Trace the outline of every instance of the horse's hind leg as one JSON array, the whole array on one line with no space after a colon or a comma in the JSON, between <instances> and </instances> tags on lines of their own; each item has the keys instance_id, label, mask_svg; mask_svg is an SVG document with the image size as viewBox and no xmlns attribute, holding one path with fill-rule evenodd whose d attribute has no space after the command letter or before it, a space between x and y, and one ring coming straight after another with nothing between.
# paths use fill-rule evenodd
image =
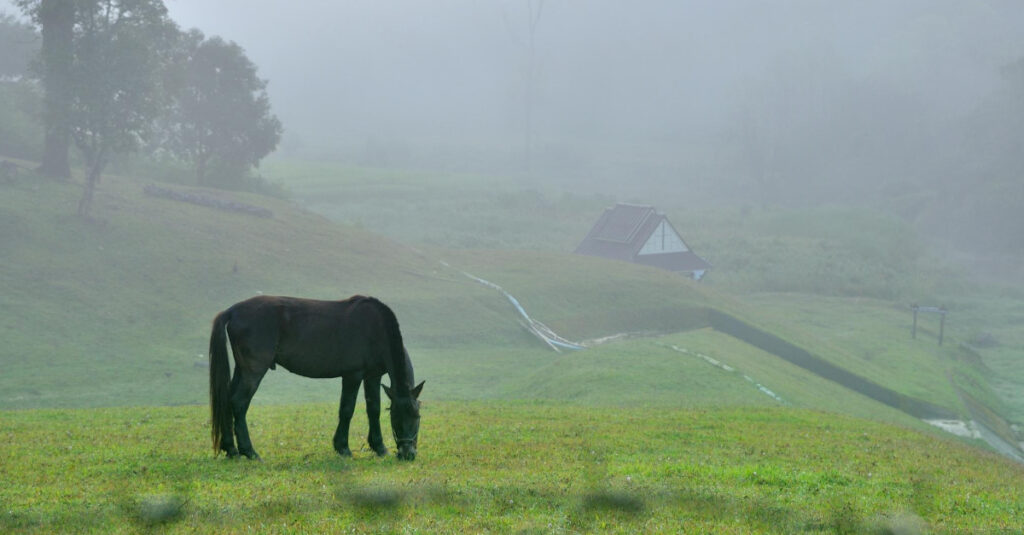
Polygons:
<instances>
[{"instance_id":1,"label":"horse's hind leg","mask_svg":"<svg viewBox=\"0 0 1024 535\"><path fill-rule=\"evenodd\" d=\"M252 398L266 372L266 369L259 371L247 370L236 366L235 375L232 379L231 402L234 419L234 429L238 444L239 453L251 459L259 459L259 455L254 450L249 436L246 419L246 415Z\"/></svg>"},{"instance_id":2,"label":"horse's hind leg","mask_svg":"<svg viewBox=\"0 0 1024 535\"><path fill-rule=\"evenodd\" d=\"M229 431L224 433L221 439L221 448L226 454L228 458L233 458L238 456L239 452L235 445L234 435L233 431ZM229 398L229 404L231 404L230 400L234 392L237 392L237 385L241 376L241 374L236 371L232 376L230 383L228 392ZM234 415L234 411L232 407L232 412Z\"/></svg>"},{"instance_id":3,"label":"horse's hind leg","mask_svg":"<svg viewBox=\"0 0 1024 535\"><path fill-rule=\"evenodd\" d=\"M333 439L333 444L336 451L341 455L347 457L352 455L348 442L350 422L354 412L359 386L362 380L362 374L353 373L343 376L341 400L339 410L339 421L337 429Z\"/></svg>"},{"instance_id":4,"label":"horse's hind leg","mask_svg":"<svg viewBox=\"0 0 1024 535\"><path fill-rule=\"evenodd\" d=\"M368 443L372 450L379 456L385 456L388 452L382 436L380 424L380 410L381 406L380 391L381 376L365 377L363 387L369 426Z\"/></svg>"}]
</instances>

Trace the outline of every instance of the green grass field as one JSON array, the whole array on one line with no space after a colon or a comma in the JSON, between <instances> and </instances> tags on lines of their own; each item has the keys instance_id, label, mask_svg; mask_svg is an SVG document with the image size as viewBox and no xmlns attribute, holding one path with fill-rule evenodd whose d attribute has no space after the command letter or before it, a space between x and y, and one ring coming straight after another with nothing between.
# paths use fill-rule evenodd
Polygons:
<instances>
[{"instance_id":1,"label":"green grass field","mask_svg":"<svg viewBox=\"0 0 1024 535\"><path fill-rule=\"evenodd\" d=\"M251 411L251 431L264 463L214 457L210 450L205 407L16 411L4 413L0 498L0 530L7 532L212 532L559 533L563 532L662 533L1014 533L1021 529L1024 468L951 440L890 425L793 408L674 409L642 407L604 409L547 403L472 402L427 402L418 457L412 464L373 456L367 449L357 450L352 460L338 458L329 445L336 415L333 404L258 406ZM352 428L354 441L365 432L365 417L358 412Z\"/></svg>"},{"instance_id":2,"label":"green grass field","mask_svg":"<svg viewBox=\"0 0 1024 535\"><path fill-rule=\"evenodd\" d=\"M920 249L892 253L907 237L895 221L853 211L683 213L678 200L664 199L677 226L698 229L690 245L716 262L715 271L699 284L656 269L567 254L610 198L522 190L493 178L396 173L279 162L265 169L308 205L237 192L194 191L272 209L269 219L147 196L139 180L111 175L99 187L94 221L72 216L81 185L41 181L28 174L0 190L0 366L0 477L0 532L161 531L610 532L911 532L1014 532L1024 495L1020 467L993 455L980 440L959 439L708 326L707 309L721 311L873 382L964 416L983 412L1006 438L1023 416L1019 293L986 294L941 266L920 268L929 261ZM303 379L278 370L263 381L250 414L254 440L266 463L228 462L209 452L206 359L210 321L219 310L258 293L340 299L359 292L379 297L395 309L419 379L427 379L421 453L414 464L374 458L365 450L345 462L330 449L341 381ZM621 333L643 334L577 352L555 354L522 328L508 300L462 273L490 279L515 295L529 313L569 339L586 340ZM945 347L935 345L935 326L924 321L920 338L911 341L906 298L946 299L952 312ZM357 411L352 440L360 445L366 418Z\"/></svg>"}]
</instances>

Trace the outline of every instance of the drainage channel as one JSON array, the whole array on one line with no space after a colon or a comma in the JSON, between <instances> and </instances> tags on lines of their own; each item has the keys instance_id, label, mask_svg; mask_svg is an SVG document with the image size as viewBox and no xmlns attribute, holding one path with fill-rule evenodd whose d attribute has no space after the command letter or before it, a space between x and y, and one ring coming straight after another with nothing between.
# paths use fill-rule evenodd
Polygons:
<instances>
[{"instance_id":1,"label":"drainage channel","mask_svg":"<svg viewBox=\"0 0 1024 535\"><path fill-rule=\"evenodd\" d=\"M583 345L568 340L556 334L549 327L529 316L524 308L515 297L498 285L464 271L460 271L461 274L475 281L480 284L498 291L513 305L519 317L519 323L529 332L534 335L559 354L562 350L579 350L584 349ZM445 261L440 262L446 267L451 267Z\"/></svg>"},{"instance_id":2,"label":"drainage channel","mask_svg":"<svg viewBox=\"0 0 1024 535\"><path fill-rule=\"evenodd\" d=\"M730 315L708 307L707 311L710 326L717 330L798 366L808 371L958 436L981 439L1001 454L1024 465L1024 450L1009 442L977 419L966 422L957 419L954 413L944 407L899 393L845 370L767 332L756 328ZM581 350L596 344L570 341L558 335L545 325L529 316L517 299L499 285L466 272L459 270L464 276L501 293L515 307L521 325L556 352L567 350ZM690 351L673 345L671 349L681 353L697 356L710 364L729 372L738 374L764 394L783 404L788 404L779 396L747 375L709 356ZM628 336L628 332L596 340L597 344ZM451 268L445 261L439 262L446 267Z\"/></svg>"}]
</instances>

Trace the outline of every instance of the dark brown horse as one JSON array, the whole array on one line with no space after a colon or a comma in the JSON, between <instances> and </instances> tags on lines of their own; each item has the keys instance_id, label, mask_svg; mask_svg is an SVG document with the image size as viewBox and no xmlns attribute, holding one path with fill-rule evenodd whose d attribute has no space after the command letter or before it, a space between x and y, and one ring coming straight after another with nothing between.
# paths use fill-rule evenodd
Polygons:
<instances>
[{"instance_id":1,"label":"dark brown horse","mask_svg":"<svg viewBox=\"0 0 1024 535\"><path fill-rule=\"evenodd\" d=\"M424 383L414 386L414 374L395 315L389 307L373 297L356 296L340 301L324 301L287 297L258 296L238 303L217 315L213 322L210 344L210 385L213 448L217 452L224 450L228 457L260 458L252 446L246 423L246 414L252 398L266 372L279 365L295 374L315 378L343 377L338 427L333 440L335 450L343 456L350 456L348 433L359 387L363 383L369 426L368 444L380 457L388 454L380 430L380 391L382 374L388 374L392 386L383 388L391 400L390 417L399 459L415 459L420 418L418 398ZM234 373L230 374L225 335L230 342L235 362Z\"/></svg>"}]
</instances>

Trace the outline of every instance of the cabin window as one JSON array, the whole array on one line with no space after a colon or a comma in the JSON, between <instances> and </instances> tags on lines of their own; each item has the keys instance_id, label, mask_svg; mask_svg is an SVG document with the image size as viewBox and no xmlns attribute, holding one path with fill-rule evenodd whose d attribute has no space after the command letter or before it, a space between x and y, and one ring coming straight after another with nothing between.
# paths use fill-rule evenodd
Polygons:
<instances>
[{"instance_id":1,"label":"cabin window","mask_svg":"<svg viewBox=\"0 0 1024 535\"><path fill-rule=\"evenodd\" d=\"M638 253L638 255L655 254L678 252L686 252L688 250L681 238L664 219L656 228Z\"/></svg>"}]
</instances>

